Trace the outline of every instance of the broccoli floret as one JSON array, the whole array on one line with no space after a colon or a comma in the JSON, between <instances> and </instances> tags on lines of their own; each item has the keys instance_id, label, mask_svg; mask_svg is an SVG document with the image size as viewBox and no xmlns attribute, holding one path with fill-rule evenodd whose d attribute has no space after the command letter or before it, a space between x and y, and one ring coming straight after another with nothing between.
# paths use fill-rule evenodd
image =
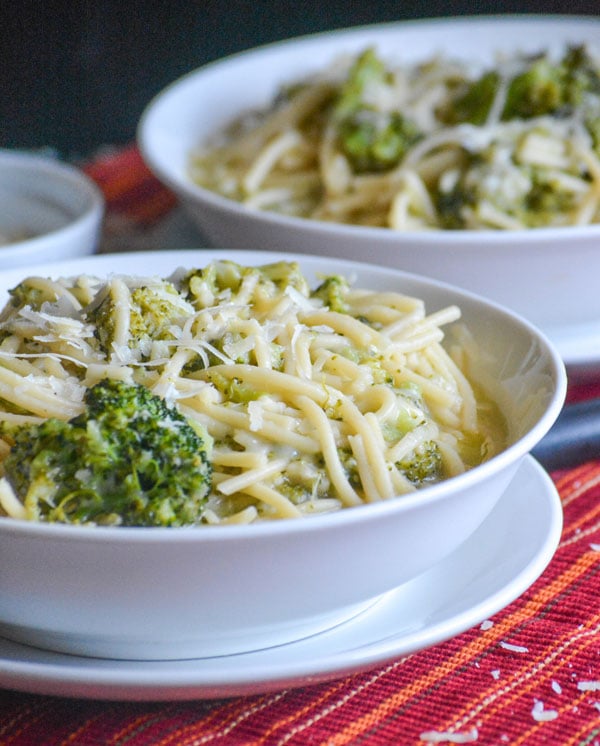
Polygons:
<instances>
[{"instance_id":1,"label":"broccoli floret","mask_svg":"<svg viewBox=\"0 0 600 746\"><path fill-rule=\"evenodd\" d=\"M443 109L438 112L439 118L447 124L455 124L467 122L476 125L483 125L488 117L499 83L499 75L495 72L488 72L468 86L466 90L461 88L456 97Z\"/></svg>"},{"instance_id":2,"label":"broccoli floret","mask_svg":"<svg viewBox=\"0 0 600 746\"><path fill-rule=\"evenodd\" d=\"M515 77L511 82L508 88L506 102L502 115L502 120L510 120L516 118L526 119L554 113L567 103L567 90L562 68L552 64L545 58L541 58L533 62L529 69Z\"/></svg>"},{"instance_id":3,"label":"broccoli floret","mask_svg":"<svg viewBox=\"0 0 600 746\"><path fill-rule=\"evenodd\" d=\"M242 290L244 281L250 278L257 278L257 282L252 292L252 299L258 298L262 295L273 297L289 286L308 297L309 291L308 283L297 262L277 262L254 267L246 267L229 260L211 262L205 268L191 270L181 279L181 289L188 301L197 307L204 307L215 302L215 299L227 292L231 294L232 298Z\"/></svg>"},{"instance_id":4,"label":"broccoli floret","mask_svg":"<svg viewBox=\"0 0 600 746\"><path fill-rule=\"evenodd\" d=\"M350 448L341 448L337 451L346 476L350 485L356 489L361 489L361 481L358 469L357 461L353 453Z\"/></svg>"},{"instance_id":5,"label":"broccoli floret","mask_svg":"<svg viewBox=\"0 0 600 746\"><path fill-rule=\"evenodd\" d=\"M389 83L389 76L383 63L377 56L373 48L368 48L356 60L349 71L348 76L341 88L336 105L336 115L341 118L351 115L358 109L363 107L365 93L369 86Z\"/></svg>"},{"instance_id":6,"label":"broccoli floret","mask_svg":"<svg viewBox=\"0 0 600 746\"><path fill-rule=\"evenodd\" d=\"M56 296L45 291L29 278L27 278L19 284L8 291L10 298L0 312L0 324L3 326L0 329L0 342L11 335L13 332L9 325L11 321L19 311L27 306L36 311L40 310L44 302L56 302Z\"/></svg>"},{"instance_id":7,"label":"broccoli floret","mask_svg":"<svg viewBox=\"0 0 600 746\"><path fill-rule=\"evenodd\" d=\"M340 147L357 173L385 171L395 166L405 154L411 145L419 139L419 131L412 123L396 112L383 116L379 113L362 110L339 124Z\"/></svg>"},{"instance_id":8,"label":"broccoli floret","mask_svg":"<svg viewBox=\"0 0 600 746\"><path fill-rule=\"evenodd\" d=\"M564 71L565 89L564 99L573 106L581 104L586 93L600 95L600 71L586 50L584 46L572 46L567 51L562 61L562 67Z\"/></svg>"},{"instance_id":9,"label":"broccoli floret","mask_svg":"<svg viewBox=\"0 0 600 746\"><path fill-rule=\"evenodd\" d=\"M596 153L600 156L600 70L594 64L584 47L578 46L569 48L563 60L563 64L565 72L566 88L565 98L572 107L581 106L584 113L583 119L592 140L592 145Z\"/></svg>"},{"instance_id":10,"label":"broccoli floret","mask_svg":"<svg viewBox=\"0 0 600 746\"><path fill-rule=\"evenodd\" d=\"M13 316L23 308L28 307L35 312L42 311L47 304L51 308L60 308L59 313L67 315L75 310L70 301L63 302L63 294L82 302L82 297L87 296L87 288L81 288L77 278L63 278L55 282L47 278L32 276L26 278L16 286L8 291L10 298L0 313L0 322Z\"/></svg>"},{"instance_id":11,"label":"broccoli floret","mask_svg":"<svg viewBox=\"0 0 600 746\"><path fill-rule=\"evenodd\" d=\"M466 187L463 180L459 179L448 192L437 189L434 194L434 200L440 222L445 229L452 230L456 230L464 228L465 222L463 215L463 211L465 207L475 205L477 201L475 191L471 188Z\"/></svg>"},{"instance_id":12,"label":"broccoli floret","mask_svg":"<svg viewBox=\"0 0 600 746\"><path fill-rule=\"evenodd\" d=\"M432 441L428 441L420 446L410 457L396 464L397 468L404 473L408 480L417 486L422 486L428 483L439 481L443 475L443 466L441 453L438 445Z\"/></svg>"},{"instance_id":13,"label":"broccoli floret","mask_svg":"<svg viewBox=\"0 0 600 746\"><path fill-rule=\"evenodd\" d=\"M210 438L204 431L143 386L105 379L86 391L84 412L68 422L51 418L40 424L4 426L2 436L13 445L4 464L5 476L23 503L29 519L49 522L133 526L179 526L196 524L211 487Z\"/></svg>"},{"instance_id":14,"label":"broccoli floret","mask_svg":"<svg viewBox=\"0 0 600 746\"><path fill-rule=\"evenodd\" d=\"M600 74L583 46L569 48L564 56L556 65L544 56L534 58L527 70L516 76L509 85L506 102L502 115L503 120L518 118L524 119L546 115L568 115L577 107L583 104L586 94L600 95Z\"/></svg>"},{"instance_id":15,"label":"broccoli floret","mask_svg":"<svg viewBox=\"0 0 600 746\"><path fill-rule=\"evenodd\" d=\"M348 313L348 305L345 297L349 288L348 281L343 277L335 275L326 278L311 294L311 297L319 299L332 311L342 313Z\"/></svg>"},{"instance_id":16,"label":"broccoli floret","mask_svg":"<svg viewBox=\"0 0 600 746\"><path fill-rule=\"evenodd\" d=\"M525 198L523 219L529 226L543 226L547 224L548 216L564 213L573 208L574 196L571 192L561 189L560 185L544 177L543 173L534 172L532 174L532 186Z\"/></svg>"},{"instance_id":17,"label":"broccoli floret","mask_svg":"<svg viewBox=\"0 0 600 746\"><path fill-rule=\"evenodd\" d=\"M182 309L180 296L172 285L166 283L159 287L151 287L147 286L134 289L131 293L132 308L130 319L130 329L132 336L136 339L149 339L156 340L174 338L169 328L184 315L184 309Z\"/></svg>"},{"instance_id":18,"label":"broccoli floret","mask_svg":"<svg viewBox=\"0 0 600 746\"><path fill-rule=\"evenodd\" d=\"M420 445L404 458L395 464L396 468L405 475L408 480L418 487L441 480L444 476L442 455L438 444L432 440L428 440ZM406 383L397 390L406 403L406 408L401 411L397 417L384 423L383 432L384 438L391 443L398 443L404 436L428 420L423 415L427 410L422 391L418 385L411 383Z\"/></svg>"},{"instance_id":19,"label":"broccoli floret","mask_svg":"<svg viewBox=\"0 0 600 746\"><path fill-rule=\"evenodd\" d=\"M209 374L209 379L213 386L223 394L226 401L234 403L246 403L259 399L262 394L254 388L246 384L235 377L228 377L223 375L217 371L212 370Z\"/></svg>"},{"instance_id":20,"label":"broccoli floret","mask_svg":"<svg viewBox=\"0 0 600 746\"><path fill-rule=\"evenodd\" d=\"M56 301L55 295L50 296L35 284L32 284L30 279L28 278L15 287L9 290L10 300L8 305L8 309L13 310L18 310L26 306L30 306L34 310L39 310L45 301Z\"/></svg>"},{"instance_id":21,"label":"broccoli floret","mask_svg":"<svg viewBox=\"0 0 600 746\"><path fill-rule=\"evenodd\" d=\"M571 113L575 107L581 105L586 93L600 94L600 75L583 46L569 48L563 58L555 63L545 55L534 56L525 61L525 69L508 81L506 99L501 115L501 120L526 119L547 115L559 116ZM485 123L500 85L500 75L494 70L485 73L466 87L460 87L451 101L438 112L440 119L447 124L469 123L480 125Z\"/></svg>"},{"instance_id":22,"label":"broccoli floret","mask_svg":"<svg viewBox=\"0 0 600 746\"><path fill-rule=\"evenodd\" d=\"M382 433L386 441L390 444L394 444L401 440L405 435L413 430L427 419L423 413L427 413L427 407L424 400L421 388L416 383L405 383L399 387L396 387L395 392L405 401L405 407L401 408L395 417L383 420L382 425Z\"/></svg>"},{"instance_id":23,"label":"broccoli floret","mask_svg":"<svg viewBox=\"0 0 600 746\"><path fill-rule=\"evenodd\" d=\"M130 333L129 348L137 351L142 358L147 355L154 341L174 339L170 328L179 322L181 318L193 313L193 309L178 292L174 285L166 280L154 284L130 288L129 329ZM105 290L100 292L96 301L89 307L85 309L84 316L86 321L95 325L95 335L101 350L107 355L111 353L116 332L119 305L122 301L114 296L112 287L108 285Z\"/></svg>"},{"instance_id":24,"label":"broccoli floret","mask_svg":"<svg viewBox=\"0 0 600 746\"><path fill-rule=\"evenodd\" d=\"M354 63L345 82L342 86L334 110L334 117L337 122L339 145L356 172L363 172L388 170L398 163L411 145L419 139L421 134L415 124L408 120L399 112L378 112L369 102L368 97L371 92L390 83L390 77L383 64L372 49L367 49Z\"/></svg>"},{"instance_id":25,"label":"broccoli floret","mask_svg":"<svg viewBox=\"0 0 600 746\"><path fill-rule=\"evenodd\" d=\"M517 118L527 119L555 112L565 104L564 76L561 67L550 63L544 56L530 63L525 71L514 77L508 85L506 100L501 117L505 121ZM500 77L496 71L488 71L462 91L439 113L442 120L448 124L469 123L480 126L485 124L500 84Z\"/></svg>"},{"instance_id":26,"label":"broccoli floret","mask_svg":"<svg viewBox=\"0 0 600 746\"><path fill-rule=\"evenodd\" d=\"M309 295L310 289L306 278L297 262L291 262L282 261L263 265L257 268L263 277L263 282L268 281L274 285L279 291L283 291L287 287L291 287L307 297Z\"/></svg>"},{"instance_id":27,"label":"broccoli floret","mask_svg":"<svg viewBox=\"0 0 600 746\"><path fill-rule=\"evenodd\" d=\"M239 291L243 275L243 267L233 261L223 260L210 263L203 268L192 270L183 278L182 289L187 295L188 300L193 303L203 296L207 290L213 299L225 290L229 290L234 293Z\"/></svg>"},{"instance_id":28,"label":"broccoli floret","mask_svg":"<svg viewBox=\"0 0 600 746\"><path fill-rule=\"evenodd\" d=\"M585 124L591 138L593 148L596 154L596 155L600 156L600 116L598 117L592 117L586 118Z\"/></svg>"}]
</instances>

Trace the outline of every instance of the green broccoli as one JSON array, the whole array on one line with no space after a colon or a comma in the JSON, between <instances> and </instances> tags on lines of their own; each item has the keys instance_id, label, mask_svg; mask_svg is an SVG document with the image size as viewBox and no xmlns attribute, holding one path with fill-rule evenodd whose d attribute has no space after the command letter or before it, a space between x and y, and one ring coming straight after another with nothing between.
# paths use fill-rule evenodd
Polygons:
<instances>
[{"instance_id":1,"label":"green broccoli","mask_svg":"<svg viewBox=\"0 0 600 746\"><path fill-rule=\"evenodd\" d=\"M411 456L396 464L397 468L404 473L408 480L419 487L428 483L432 483L440 480L443 476L443 466L441 453L438 445L432 441L428 441L420 446Z\"/></svg>"},{"instance_id":2,"label":"green broccoli","mask_svg":"<svg viewBox=\"0 0 600 746\"><path fill-rule=\"evenodd\" d=\"M57 299L55 294L46 292L36 283L31 278L27 278L13 288L8 291L10 298L0 312L0 342L6 338L12 335L13 331L11 324L19 311L27 306L36 311L40 310L44 302L55 302Z\"/></svg>"},{"instance_id":3,"label":"green broccoli","mask_svg":"<svg viewBox=\"0 0 600 746\"><path fill-rule=\"evenodd\" d=\"M600 94L600 74L583 46L569 48L561 60L554 62L546 55L538 55L524 60L524 69L508 81L506 97L501 115L501 120L526 119L548 115L553 116L565 116L583 103L585 94ZM477 125L484 125L500 86L500 75L492 69L466 86L459 87L451 101L438 112L440 119L447 124L456 124L467 122Z\"/></svg>"},{"instance_id":4,"label":"green broccoli","mask_svg":"<svg viewBox=\"0 0 600 746\"><path fill-rule=\"evenodd\" d=\"M216 298L226 292L230 292L233 299L242 290L244 281L254 277L258 280L252 294L252 300L264 295L271 297L280 294L288 285L308 298L309 287L298 263L282 261L253 267L243 266L229 260L213 261L202 269L191 270L180 281L181 291L190 303L197 307L213 304Z\"/></svg>"},{"instance_id":5,"label":"green broccoli","mask_svg":"<svg viewBox=\"0 0 600 746\"><path fill-rule=\"evenodd\" d=\"M320 299L331 310L335 312L344 313L348 313L348 304L345 297L349 287L347 279L337 275L326 277L321 284L311 293L311 297Z\"/></svg>"},{"instance_id":6,"label":"green broccoli","mask_svg":"<svg viewBox=\"0 0 600 746\"><path fill-rule=\"evenodd\" d=\"M170 283L165 282L161 287L146 286L134 289L131 293L132 308L130 320L130 330L133 337L137 339L141 338L154 340L168 338L174 338L169 328L192 310L187 308L182 308L182 299Z\"/></svg>"},{"instance_id":7,"label":"green broccoli","mask_svg":"<svg viewBox=\"0 0 600 746\"><path fill-rule=\"evenodd\" d=\"M433 196L439 219L442 227L448 230L457 230L465 227L465 220L463 214L464 207L473 206L477 203L477 197L476 190L472 187L467 187L464 182L464 179L459 179L450 190L444 191L438 188L434 192Z\"/></svg>"},{"instance_id":8,"label":"green broccoli","mask_svg":"<svg viewBox=\"0 0 600 746\"><path fill-rule=\"evenodd\" d=\"M229 290L234 293L238 292L242 281L244 268L235 262L227 260L210 262L203 269L195 269L188 272L181 282L182 289L190 303L196 303L209 293L208 303L212 303L215 297L224 291Z\"/></svg>"},{"instance_id":9,"label":"green broccoli","mask_svg":"<svg viewBox=\"0 0 600 746\"><path fill-rule=\"evenodd\" d=\"M585 123L591 139L592 146L597 156L600 156L600 116L596 117L587 117Z\"/></svg>"},{"instance_id":10,"label":"green broccoli","mask_svg":"<svg viewBox=\"0 0 600 746\"><path fill-rule=\"evenodd\" d=\"M201 509L211 488L210 439L200 426L189 421L175 409L141 385L105 379L86 391L84 412L69 421L49 419L40 424L3 426L2 436L13 445L4 464L5 476L24 505L28 517L33 520L64 523L133 526L179 526L199 524Z\"/></svg>"},{"instance_id":11,"label":"green broccoli","mask_svg":"<svg viewBox=\"0 0 600 746\"><path fill-rule=\"evenodd\" d=\"M340 147L357 173L363 172L388 170L398 163L411 145L419 139L421 134L416 126L396 111L388 112L377 111L368 101L369 92L379 87L389 85L389 75L384 66L372 49L368 49L358 57L341 89L334 110Z\"/></svg>"},{"instance_id":12,"label":"green broccoli","mask_svg":"<svg viewBox=\"0 0 600 746\"><path fill-rule=\"evenodd\" d=\"M444 477L443 461L440 449L437 443L431 439L420 445L411 453L394 465L411 482L418 487L439 481ZM383 434L386 441L390 443L396 443L426 420L423 416L423 412L428 412L420 387L412 383L407 383L397 390L406 401L406 407L395 420L384 422Z\"/></svg>"},{"instance_id":13,"label":"green broccoli","mask_svg":"<svg viewBox=\"0 0 600 746\"><path fill-rule=\"evenodd\" d=\"M293 261L281 261L263 265L257 267L263 278L262 283L268 282L272 283L279 292L284 291L286 287L292 287L303 295L308 296L309 292L309 285L298 263Z\"/></svg>"},{"instance_id":14,"label":"green broccoli","mask_svg":"<svg viewBox=\"0 0 600 746\"><path fill-rule=\"evenodd\" d=\"M543 57L534 61L527 70L513 78L508 88L506 101L502 114L502 120L511 120L517 118L525 119L554 113L567 103L567 90L565 78L561 66L550 63L547 58Z\"/></svg>"},{"instance_id":15,"label":"green broccoli","mask_svg":"<svg viewBox=\"0 0 600 746\"><path fill-rule=\"evenodd\" d=\"M355 489L361 489L361 481L358 469L358 463L350 447L338 448L338 455L346 477L351 486Z\"/></svg>"},{"instance_id":16,"label":"green broccoli","mask_svg":"<svg viewBox=\"0 0 600 746\"><path fill-rule=\"evenodd\" d=\"M594 64L584 46L575 46L568 50L563 60L563 65L567 89L565 97L572 107L582 107L584 123L590 135L593 147L597 155L600 155L600 70Z\"/></svg>"},{"instance_id":17,"label":"green broccoli","mask_svg":"<svg viewBox=\"0 0 600 746\"><path fill-rule=\"evenodd\" d=\"M165 280L151 284L130 288L129 328L131 337L129 347L136 350L142 358L148 354L150 345L155 341L174 339L170 328L194 311L179 293L173 284ZM107 355L111 353L114 340L120 300L115 298L112 286L108 285L98 294L97 300L85 309L84 317L86 321L95 325L96 329L95 333L100 349Z\"/></svg>"},{"instance_id":18,"label":"green broccoli","mask_svg":"<svg viewBox=\"0 0 600 746\"><path fill-rule=\"evenodd\" d=\"M261 392L245 383L236 377L230 377L223 375L217 371L211 371L210 376L210 381L213 386L222 393L226 401L236 403L242 403L246 404L251 401L254 401L260 398Z\"/></svg>"},{"instance_id":19,"label":"green broccoli","mask_svg":"<svg viewBox=\"0 0 600 746\"><path fill-rule=\"evenodd\" d=\"M364 106L365 91L372 85L377 85L388 82L388 75L384 64L377 56L373 48L368 48L356 60L350 70L347 78L340 91L336 107L336 116L343 118L351 115Z\"/></svg>"},{"instance_id":20,"label":"green broccoli","mask_svg":"<svg viewBox=\"0 0 600 746\"><path fill-rule=\"evenodd\" d=\"M10 300L5 310L11 312L29 306L34 310L39 310L45 301L56 301L56 295L49 295L36 284L32 282L29 277L15 287L9 290Z\"/></svg>"},{"instance_id":21,"label":"green broccoli","mask_svg":"<svg viewBox=\"0 0 600 746\"><path fill-rule=\"evenodd\" d=\"M484 74L465 89L461 87L454 99L438 112L440 119L447 124L457 124L466 122L481 126L485 123L496 95L499 83L499 75L492 71Z\"/></svg>"},{"instance_id":22,"label":"green broccoli","mask_svg":"<svg viewBox=\"0 0 600 746\"><path fill-rule=\"evenodd\" d=\"M584 46L570 46L564 56L561 64L565 82L566 91L564 96L569 105L576 106L581 104L585 94L600 95L600 71Z\"/></svg>"},{"instance_id":23,"label":"green broccoli","mask_svg":"<svg viewBox=\"0 0 600 746\"><path fill-rule=\"evenodd\" d=\"M543 172L533 170L531 178L532 186L525 198L521 218L528 226L543 226L548 224L548 216L566 213L574 207L574 197L573 193L560 188L560 183L556 183L552 178L545 177Z\"/></svg>"},{"instance_id":24,"label":"green broccoli","mask_svg":"<svg viewBox=\"0 0 600 746\"><path fill-rule=\"evenodd\" d=\"M567 90L562 66L553 64L545 57L540 57L531 61L524 71L512 78L508 85L505 104L501 113L501 120L524 119L555 113L567 104ZM439 112L441 120L448 124L457 124L466 122L480 126L486 122L500 85L500 75L495 71L487 71L479 78L470 83L466 89L462 88L446 107Z\"/></svg>"},{"instance_id":25,"label":"green broccoli","mask_svg":"<svg viewBox=\"0 0 600 746\"><path fill-rule=\"evenodd\" d=\"M15 316L22 308L29 307L35 312L41 311L43 306L47 304L51 307L60 307L63 294L75 299L75 302L86 303L83 299L87 296L88 288L81 287L77 281L63 278L57 281L52 281L48 278L30 276L8 291L10 298L0 312L0 322ZM60 310L60 314L74 312L74 306L68 301Z\"/></svg>"}]
</instances>

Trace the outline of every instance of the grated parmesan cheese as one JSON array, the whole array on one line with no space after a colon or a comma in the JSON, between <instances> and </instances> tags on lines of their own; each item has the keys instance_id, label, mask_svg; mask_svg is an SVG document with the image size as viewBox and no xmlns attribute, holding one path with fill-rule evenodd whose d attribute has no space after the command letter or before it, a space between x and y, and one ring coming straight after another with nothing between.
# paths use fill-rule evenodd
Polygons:
<instances>
[{"instance_id":1,"label":"grated parmesan cheese","mask_svg":"<svg viewBox=\"0 0 600 746\"><path fill-rule=\"evenodd\" d=\"M3 343L0 352L0 394L34 420L55 416L67 420L81 412L85 391L104 378L141 384L170 403L192 421L205 428L214 444L213 485L205 518L207 523L253 521L313 514L410 493L427 481L450 477L478 464L485 443L487 458L504 443L504 424L492 401L480 408L462 368L468 364L472 348L461 349L460 360L443 346L443 326L458 320L461 311L453 306L427 315L424 301L396 292L355 288L344 282L344 313L330 311L318 293L313 293L295 263L282 262L276 282L269 278L270 269L225 264L178 274L180 281L111 275L107 280L82 276L54 281L41 278L24 280L24 290L65 299L44 305L42 312L7 305L2 314ZM419 461L422 447L440 457L443 469ZM222 271L226 278L221 287L212 279ZM10 421L12 414L0 411L0 417ZM460 446L466 432L469 447Z\"/></svg>"},{"instance_id":2,"label":"grated parmesan cheese","mask_svg":"<svg viewBox=\"0 0 600 746\"><path fill-rule=\"evenodd\" d=\"M577 686L578 690L583 691L600 691L600 680L593 680L589 681L582 681L578 682Z\"/></svg>"},{"instance_id":3,"label":"grated parmesan cheese","mask_svg":"<svg viewBox=\"0 0 600 746\"><path fill-rule=\"evenodd\" d=\"M545 710L543 702L539 700L535 699L531 714L534 720L538 722L546 722L554 720L558 717L558 712L555 710Z\"/></svg>"},{"instance_id":4,"label":"grated parmesan cheese","mask_svg":"<svg viewBox=\"0 0 600 746\"><path fill-rule=\"evenodd\" d=\"M472 728L468 733L461 733L430 731L423 732L419 735L421 740L431 744L448 743L461 744L474 742L478 740L478 733L477 728Z\"/></svg>"},{"instance_id":5,"label":"grated parmesan cheese","mask_svg":"<svg viewBox=\"0 0 600 746\"><path fill-rule=\"evenodd\" d=\"M512 652L519 653L525 653L529 651L528 647L516 645L502 641L500 641L500 646L505 649Z\"/></svg>"}]
</instances>

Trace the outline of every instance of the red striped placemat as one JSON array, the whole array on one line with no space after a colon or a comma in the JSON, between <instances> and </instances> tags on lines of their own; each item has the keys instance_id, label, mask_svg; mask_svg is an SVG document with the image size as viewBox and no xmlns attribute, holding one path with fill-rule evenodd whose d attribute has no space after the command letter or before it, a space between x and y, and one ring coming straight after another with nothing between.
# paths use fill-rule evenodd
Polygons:
<instances>
[{"instance_id":1,"label":"red striped placemat","mask_svg":"<svg viewBox=\"0 0 600 746\"><path fill-rule=\"evenodd\" d=\"M83 170L98 184L106 200L108 218L115 221L120 218L142 226L151 224L165 216L177 204L174 195L156 179L145 164L136 146L131 145L125 148L107 149L82 166Z\"/></svg>"}]
</instances>

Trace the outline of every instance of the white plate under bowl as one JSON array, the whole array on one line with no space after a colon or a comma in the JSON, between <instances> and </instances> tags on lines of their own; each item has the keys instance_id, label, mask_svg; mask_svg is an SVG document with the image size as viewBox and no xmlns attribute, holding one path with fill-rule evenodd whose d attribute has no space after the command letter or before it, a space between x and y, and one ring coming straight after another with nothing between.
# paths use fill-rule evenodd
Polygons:
<instances>
[{"instance_id":1,"label":"white plate under bowl","mask_svg":"<svg viewBox=\"0 0 600 746\"><path fill-rule=\"evenodd\" d=\"M387 595L365 613L333 629L298 642L251 653L201 659L163 662L144 662L88 658L50 652L0 639L0 687L40 694L112 700L184 700L243 695L317 683L370 668L444 641L484 621L516 599L540 576L554 554L562 529L562 508L553 481L531 456L525 458L514 478L488 518L470 538L441 563Z\"/></svg>"}]
</instances>

